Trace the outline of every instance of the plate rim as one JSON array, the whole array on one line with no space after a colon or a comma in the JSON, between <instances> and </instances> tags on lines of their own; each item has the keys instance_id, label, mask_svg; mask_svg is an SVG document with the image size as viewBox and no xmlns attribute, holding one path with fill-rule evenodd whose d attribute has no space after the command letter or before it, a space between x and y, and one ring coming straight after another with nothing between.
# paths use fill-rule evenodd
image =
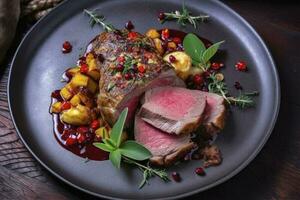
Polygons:
<instances>
[{"instance_id":1,"label":"plate rim","mask_svg":"<svg viewBox=\"0 0 300 200\"><path fill-rule=\"evenodd\" d=\"M214 187L223 183L235 176L249 165L259 153L265 145L274 129L278 116L280 108L281 98L281 91L280 82L276 65L270 51L263 40L253 27L240 15L235 11L224 3L220 1L216 0L210 0L217 4L226 10L231 14L237 19L241 21L245 26L253 35L261 45L266 54L266 58L269 60L274 76L275 89L274 93L276 98L274 100L274 112L270 121L271 122L267 128L267 130L263 138L260 142L255 151L252 152L248 158L244 160L240 166L236 168L226 175L220 178L216 181L203 187L187 192L177 195L169 195L163 199L177 199L190 196L204 191ZM34 158L47 170L57 178L72 187L89 194L98 197L110 199L124 199L122 198L109 196L91 191L83 188L75 184L56 173L54 169L52 169L45 164L33 151L22 136L21 132L18 127L15 121L14 115L12 111L12 105L10 93L11 78L14 65L16 59L17 59L19 51L25 41L34 29L42 22L53 15L58 10L64 5L72 1L70 0L65 0L59 4L47 15L38 20L27 32L18 46L13 57L10 67L9 71L7 87L7 98L11 119L18 135L24 145ZM161 199L159 198L153 198L156 199Z\"/></svg>"}]
</instances>

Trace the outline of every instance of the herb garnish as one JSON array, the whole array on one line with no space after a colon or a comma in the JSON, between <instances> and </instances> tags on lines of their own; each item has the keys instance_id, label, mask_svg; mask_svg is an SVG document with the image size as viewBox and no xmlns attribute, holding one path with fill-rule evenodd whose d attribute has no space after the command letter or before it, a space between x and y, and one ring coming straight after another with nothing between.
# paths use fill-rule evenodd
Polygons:
<instances>
[{"instance_id":1,"label":"herb garnish","mask_svg":"<svg viewBox=\"0 0 300 200\"><path fill-rule=\"evenodd\" d=\"M165 12L163 13L164 17L160 19L160 23L162 24L167 21L176 20L178 21L176 22L182 26L185 26L189 23L194 26L195 30L197 27L198 20L202 22L208 18L210 17L207 15L203 15L193 16L192 17L191 12L189 12L185 6L184 2L183 4L181 13L180 11L170 12L172 13Z\"/></svg>"},{"instance_id":2,"label":"herb garnish","mask_svg":"<svg viewBox=\"0 0 300 200\"><path fill-rule=\"evenodd\" d=\"M92 11L85 9L84 8L84 13L86 13L90 18L90 24L92 28L95 24L97 24L101 25L104 29L105 31L110 32L116 31L116 30L113 25L109 24L105 22L105 17L102 15L98 15L100 14L96 13L96 10Z\"/></svg>"},{"instance_id":3,"label":"herb garnish","mask_svg":"<svg viewBox=\"0 0 300 200\"><path fill-rule=\"evenodd\" d=\"M209 92L215 93L221 95L228 103L228 104L237 106L243 109L246 108L251 107L255 105L255 103L253 100L252 96L257 96L259 93L256 91L255 91L251 93L243 93L245 94L240 93L240 95L236 97L228 96L228 90L227 86L223 80L218 80L215 75L216 74L211 74L209 78L210 79L210 83L208 84L208 88Z\"/></svg>"},{"instance_id":4,"label":"herb garnish","mask_svg":"<svg viewBox=\"0 0 300 200\"><path fill-rule=\"evenodd\" d=\"M203 71L207 71L210 67L210 64L211 66L210 60L216 53L221 44L225 42L223 41L217 42L206 49L205 45L204 44L195 34L190 33L184 38L183 42L183 46L185 51L192 59L193 64L198 67L202 69Z\"/></svg>"},{"instance_id":5,"label":"herb garnish","mask_svg":"<svg viewBox=\"0 0 300 200\"><path fill-rule=\"evenodd\" d=\"M109 139L102 139L103 143L93 143L94 146L110 153L109 155L109 159L115 167L120 168L121 162L122 160L127 163L135 165L143 171L143 179L139 187L140 188L144 186L148 179L155 175L161 178L162 180L167 181L169 180L167 173L163 170L151 168L149 165L144 165L136 161L143 161L149 159L151 155L150 151L140 144L132 140L128 140L122 143L121 140L122 134L128 111L128 108L125 108L120 115L117 121L112 129L111 134Z\"/></svg>"}]
</instances>

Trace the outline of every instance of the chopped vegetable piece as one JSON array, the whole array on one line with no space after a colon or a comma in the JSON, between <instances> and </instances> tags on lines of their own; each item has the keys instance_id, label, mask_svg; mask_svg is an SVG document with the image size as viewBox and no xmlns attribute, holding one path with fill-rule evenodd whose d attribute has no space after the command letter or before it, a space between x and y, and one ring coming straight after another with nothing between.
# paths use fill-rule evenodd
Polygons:
<instances>
[{"instance_id":1,"label":"chopped vegetable piece","mask_svg":"<svg viewBox=\"0 0 300 200\"><path fill-rule=\"evenodd\" d=\"M61 98L62 96L64 100L68 100L72 98L73 94L65 87L63 87L60 91Z\"/></svg>"},{"instance_id":2,"label":"chopped vegetable piece","mask_svg":"<svg viewBox=\"0 0 300 200\"><path fill-rule=\"evenodd\" d=\"M79 86L87 87L88 85L89 79L90 78L82 74L78 73L72 78L72 79L70 83L73 87L81 87Z\"/></svg>"},{"instance_id":3,"label":"chopped vegetable piece","mask_svg":"<svg viewBox=\"0 0 300 200\"><path fill-rule=\"evenodd\" d=\"M90 123L91 119L91 112L89 108L85 106L83 106L79 104L79 105L76 106L62 112L61 116L61 120L66 123L69 124L77 126L82 125L87 125Z\"/></svg>"},{"instance_id":4,"label":"chopped vegetable piece","mask_svg":"<svg viewBox=\"0 0 300 200\"><path fill-rule=\"evenodd\" d=\"M71 106L76 106L81 103L81 101L79 95L75 94L77 95L74 95L70 101L70 103L73 105Z\"/></svg>"},{"instance_id":5,"label":"chopped vegetable piece","mask_svg":"<svg viewBox=\"0 0 300 200\"><path fill-rule=\"evenodd\" d=\"M52 104L50 113L51 112L52 113L60 113L61 112L61 108L62 104L61 102L54 102L56 103Z\"/></svg>"},{"instance_id":6,"label":"chopped vegetable piece","mask_svg":"<svg viewBox=\"0 0 300 200\"><path fill-rule=\"evenodd\" d=\"M153 39L156 38L160 38L160 36L159 32L155 29L150 29L146 32L146 36Z\"/></svg>"},{"instance_id":7,"label":"chopped vegetable piece","mask_svg":"<svg viewBox=\"0 0 300 200\"><path fill-rule=\"evenodd\" d=\"M110 137L109 133L106 128L107 127L102 127L98 128L95 132L96 136L101 137L103 139L108 139Z\"/></svg>"}]
</instances>

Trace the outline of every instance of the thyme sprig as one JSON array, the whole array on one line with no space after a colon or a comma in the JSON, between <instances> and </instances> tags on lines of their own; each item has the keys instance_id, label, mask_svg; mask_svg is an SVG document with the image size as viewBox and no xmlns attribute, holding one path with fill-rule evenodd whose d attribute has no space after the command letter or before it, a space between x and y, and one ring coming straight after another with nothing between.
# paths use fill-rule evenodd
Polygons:
<instances>
[{"instance_id":1,"label":"thyme sprig","mask_svg":"<svg viewBox=\"0 0 300 200\"><path fill-rule=\"evenodd\" d=\"M147 166L137 162L133 160L126 157L123 157L124 162L138 166L141 171L143 172L143 178L139 186L139 188L141 188L147 183L148 183L149 178L154 177L152 176L157 176L162 179L162 180L166 182L170 180L165 170L152 168L148 165L150 164L148 162Z\"/></svg>"},{"instance_id":2,"label":"thyme sprig","mask_svg":"<svg viewBox=\"0 0 300 200\"><path fill-rule=\"evenodd\" d=\"M199 21L203 22L205 20L210 17L207 15L203 15L193 16L190 11L186 8L184 2L182 6L182 11L178 11L178 10L169 13L167 12L162 13L166 16L159 22L162 24L167 21L176 20L178 21L176 22L182 26L186 26L189 23L196 29Z\"/></svg>"},{"instance_id":3,"label":"thyme sprig","mask_svg":"<svg viewBox=\"0 0 300 200\"><path fill-rule=\"evenodd\" d=\"M84 8L84 13L88 15L90 18L90 24L92 28L95 24L98 24L102 26L105 31L110 32L116 31L116 28L111 24L105 22L106 19L105 18L103 15L99 15L96 11L97 10L92 11L85 9Z\"/></svg>"},{"instance_id":4,"label":"thyme sprig","mask_svg":"<svg viewBox=\"0 0 300 200\"><path fill-rule=\"evenodd\" d=\"M210 79L210 83L208 84L208 88L209 92L215 93L220 95L231 105L237 106L242 109L248 108L254 106L255 104L254 99L253 101L253 96L257 96L259 93L256 91L249 93L240 94L240 95L236 97L228 96L228 89L226 83L222 80L218 80L215 75L216 74L211 74L209 78Z\"/></svg>"}]
</instances>

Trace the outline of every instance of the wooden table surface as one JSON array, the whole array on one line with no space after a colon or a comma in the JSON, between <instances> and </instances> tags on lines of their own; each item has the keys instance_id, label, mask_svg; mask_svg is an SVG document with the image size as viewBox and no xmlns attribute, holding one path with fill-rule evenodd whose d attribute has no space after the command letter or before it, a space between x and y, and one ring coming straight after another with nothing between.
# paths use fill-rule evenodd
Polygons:
<instances>
[{"instance_id":1,"label":"wooden table surface","mask_svg":"<svg viewBox=\"0 0 300 200\"><path fill-rule=\"evenodd\" d=\"M272 135L263 149L250 165L240 173L228 181L214 188L194 196L197 199L271 199L300 199L300 55L299 51L300 43L300 4L284 1L276 3L269 1L251 1L247 2L230 0L225 2L247 20L257 31L265 41L271 52L276 63L280 78L282 95L281 102L281 107L278 119ZM18 137L10 117L7 100L7 94L6 90L8 77L9 63L18 43L20 35L20 30L14 45L8 54L6 61L1 65L0 86L0 199L94 199L93 197L76 190L58 180L45 170L40 165L31 155L24 146Z\"/></svg>"}]
</instances>

